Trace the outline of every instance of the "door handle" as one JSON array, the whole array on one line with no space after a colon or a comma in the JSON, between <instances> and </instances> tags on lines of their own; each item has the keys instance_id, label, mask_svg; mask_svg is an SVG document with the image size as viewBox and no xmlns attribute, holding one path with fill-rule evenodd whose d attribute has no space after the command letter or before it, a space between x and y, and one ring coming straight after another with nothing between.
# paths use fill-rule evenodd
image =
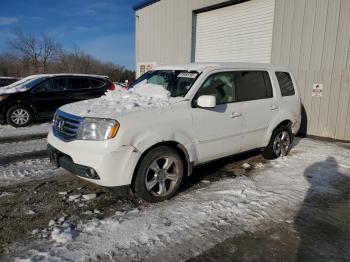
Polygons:
<instances>
[{"instance_id":1,"label":"door handle","mask_svg":"<svg viewBox=\"0 0 350 262\"><path fill-rule=\"evenodd\" d=\"M272 105L268 108L273 111L273 110L277 110L279 107L276 105Z\"/></svg>"},{"instance_id":2,"label":"door handle","mask_svg":"<svg viewBox=\"0 0 350 262\"><path fill-rule=\"evenodd\" d=\"M242 114L237 112L234 112L228 116L231 118L234 118L242 116Z\"/></svg>"}]
</instances>

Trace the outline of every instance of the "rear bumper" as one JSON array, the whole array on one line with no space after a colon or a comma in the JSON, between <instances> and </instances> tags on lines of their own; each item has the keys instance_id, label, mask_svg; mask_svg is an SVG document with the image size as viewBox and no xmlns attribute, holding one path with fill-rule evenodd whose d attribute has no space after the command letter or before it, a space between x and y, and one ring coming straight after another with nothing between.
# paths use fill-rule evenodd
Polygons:
<instances>
[{"instance_id":1,"label":"rear bumper","mask_svg":"<svg viewBox=\"0 0 350 262\"><path fill-rule=\"evenodd\" d=\"M297 115L296 117L295 115L295 121L293 121L291 128L293 135L295 135L299 132L301 124L301 115Z\"/></svg>"}]
</instances>

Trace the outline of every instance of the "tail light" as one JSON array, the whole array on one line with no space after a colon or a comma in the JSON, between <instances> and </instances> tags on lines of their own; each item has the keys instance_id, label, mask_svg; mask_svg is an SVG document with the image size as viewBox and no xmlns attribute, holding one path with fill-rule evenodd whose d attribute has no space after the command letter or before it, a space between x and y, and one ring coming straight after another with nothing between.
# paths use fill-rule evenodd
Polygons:
<instances>
[{"instance_id":1,"label":"tail light","mask_svg":"<svg viewBox=\"0 0 350 262\"><path fill-rule=\"evenodd\" d=\"M114 91L116 89L114 84L112 83L111 83L108 89L112 91Z\"/></svg>"}]
</instances>

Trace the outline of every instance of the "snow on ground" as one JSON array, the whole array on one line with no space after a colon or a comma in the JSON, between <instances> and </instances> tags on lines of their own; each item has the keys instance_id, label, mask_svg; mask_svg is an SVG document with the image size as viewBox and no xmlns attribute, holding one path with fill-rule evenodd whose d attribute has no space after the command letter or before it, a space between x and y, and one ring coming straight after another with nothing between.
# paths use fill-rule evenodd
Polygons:
<instances>
[{"instance_id":1,"label":"snow on ground","mask_svg":"<svg viewBox=\"0 0 350 262\"><path fill-rule=\"evenodd\" d=\"M42 139L32 140L28 141L24 141L12 143L1 143L0 146L0 158L15 155L31 152L40 151L46 150L47 145L47 141L45 137Z\"/></svg>"},{"instance_id":2,"label":"snow on ground","mask_svg":"<svg viewBox=\"0 0 350 262\"><path fill-rule=\"evenodd\" d=\"M63 111L71 114L80 116L99 117L102 115L119 114L139 110L144 110L150 108L162 108L167 107L173 103L178 102L182 98L171 98L169 92L161 86L152 84L140 83L133 88L128 90L121 90L109 91L103 96L99 98L87 100L71 104L66 105L60 108Z\"/></svg>"},{"instance_id":3,"label":"snow on ground","mask_svg":"<svg viewBox=\"0 0 350 262\"><path fill-rule=\"evenodd\" d=\"M51 241L40 241L34 246L27 247L27 261L70 261L99 260L128 261L145 259L151 261L183 261L198 254L229 237L233 237L243 232L251 232L263 228L264 224L276 221L289 221L293 219L290 212L295 212L302 202L306 194L315 194L335 192L338 185L342 183L343 179L350 177L350 151L335 144L306 139L296 141L296 145L288 157L270 162L253 170L249 177L227 178L211 184L207 187L183 193L166 202L155 204L140 210L136 209L123 214L119 212L110 218L101 220L93 220L87 223L74 226L57 226L52 232ZM309 181L313 185L311 191Z\"/></svg>"},{"instance_id":4,"label":"snow on ground","mask_svg":"<svg viewBox=\"0 0 350 262\"><path fill-rule=\"evenodd\" d=\"M6 186L12 184L18 183L22 183L37 179L41 179L50 177L54 175L62 173L64 171L61 169L57 169L50 164L49 159L45 158L46 159L36 159L21 161L13 163L6 165L0 166L0 186Z\"/></svg>"},{"instance_id":5,"label":"snow on ground","mask_svg":"<svg viewBox=\"0 0 350 262\"><path fill-rule=\"evenodd\" d=\"M51 122L47 122L49 123L37 124L26 127L18 128L13 127L9 125L0 125L0 139L4 139L16 137L27 136L33 135L37 135L41 134L44 135L48 133L51 127Z\"/></svg>"}]
</instances>

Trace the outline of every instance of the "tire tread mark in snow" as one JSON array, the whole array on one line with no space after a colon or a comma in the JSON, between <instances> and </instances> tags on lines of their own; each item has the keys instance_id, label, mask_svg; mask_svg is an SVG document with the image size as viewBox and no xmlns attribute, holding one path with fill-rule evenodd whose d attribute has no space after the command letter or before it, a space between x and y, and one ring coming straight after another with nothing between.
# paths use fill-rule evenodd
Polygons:
<instances>
[{"instance_id":1,"label":"tire tread mark in snow","mask_svg":"<svg viewBox=\"0 0 350 262\"><path fill-rule=\"evenodd\" d=\"M0 144L10 143L17 142L22 142L34 140L42 139L47 137L47 133L40 133L38 134L31 134L18 136L14 136L0 137Z\"/></svg>"},{"instance_id":2,"label":"tire tread mark in snow","mask_svg":"<svg viewBox=\"0 0 350 262\"><path fill-rule=\"evenodd\" d=\"M0 157L0 165L7 165L12 163L21 161L25 160L36 159L40 159L47 158L48 156L47 150L39 150L41 151L27 152L16 155L12 155L8 156Z\"/></svg>"},{"instance_id":3,"label":"tire tread mark in snow","mask_svg":"<svg viewBox=\"0 0 350 262\"><path fill-rule=\"evenodd\" d=\"M22 161L23 162L11 163L0 167L0 186L7 186L11 184L15 184L24 182L28 182L30 180L35 180L50 177L57 174L61 174L65 171L63 171L54 167L49 164L49 160L46 158L42 159L33 159Z\"/></svg>"}]
</instances>

